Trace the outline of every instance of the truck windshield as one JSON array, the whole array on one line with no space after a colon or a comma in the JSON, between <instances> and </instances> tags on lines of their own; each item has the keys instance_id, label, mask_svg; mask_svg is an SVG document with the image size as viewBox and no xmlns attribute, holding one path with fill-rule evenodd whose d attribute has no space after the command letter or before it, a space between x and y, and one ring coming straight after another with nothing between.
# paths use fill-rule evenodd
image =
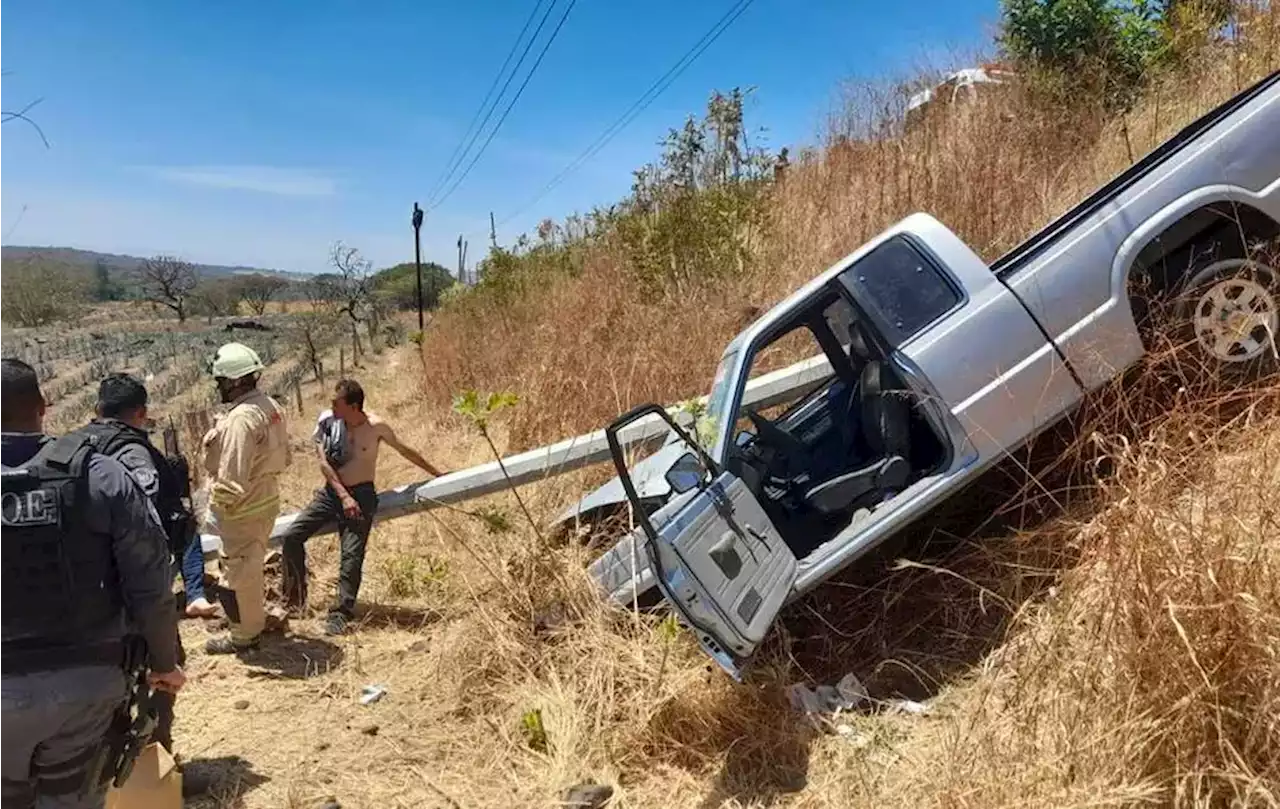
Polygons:
<instances>
[{"instance_id":1,"label":"truck windshield","mask_svg":"<svg viewBox=\"0 0 1280 809\"><path fill-rule=\"evenodd\" d=\"M731 372L737 360L738 350L725 353L716 370L705 413L698 419L696 427L696 437L699 443L708 454L712 454L718 442L725 425L725 410L731 398L732 384Z\"/></svg>"}]
</instances>

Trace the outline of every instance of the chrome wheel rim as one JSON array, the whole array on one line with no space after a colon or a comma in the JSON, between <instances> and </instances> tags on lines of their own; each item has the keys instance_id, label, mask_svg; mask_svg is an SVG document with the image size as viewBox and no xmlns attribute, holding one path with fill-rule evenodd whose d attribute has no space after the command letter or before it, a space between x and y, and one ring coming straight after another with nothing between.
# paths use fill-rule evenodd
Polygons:
<instances>
[{"instance_id":1,"label":"chrome wheel rim","mask_svg":"<svg viewBox=\"0 0 1280 809\"><path fill-rule=\"evenodd\" d=\"M1218 361L1236 363L1252 361L1267 351L1272 351L1280 313L1274 294L1258 281L1245 277L1231 277L1213 283L1200 297L1194 310L1193 321L1196 337L1203 350Z\"/></svg>"}]
</instances>

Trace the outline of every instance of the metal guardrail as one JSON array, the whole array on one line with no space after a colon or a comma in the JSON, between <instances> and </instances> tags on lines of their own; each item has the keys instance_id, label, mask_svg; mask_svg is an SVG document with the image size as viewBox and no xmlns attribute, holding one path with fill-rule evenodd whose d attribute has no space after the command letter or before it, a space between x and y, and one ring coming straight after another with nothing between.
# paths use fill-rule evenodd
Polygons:
<instances>
[{"instance_id":1,"label":"metal guardrail","mask_svg":"<svg viewBox=\"0 0 1280 809\"><path fill-rule=\"evenodd\" d=\"M392 519L485 496L508 488L509 484L498 463L496 461L452 472L431 481L408 484L380 492L376 521ZM609 460L610 454L604 429L502 459L512 486L530 483ZM809 392L830 375L831 367L826 355L819 355L757 378L747 383L742 404L765 408L790 401ZM655 415L631 423L619 436L620 442L628 448L665 438L668 429L662 419ZM286 514L276 519L270 538L270 545L278 546L297 514ZM205 552L220 548L221 540L215 533L201 534ZM335 522L323 527L317 534L333 533L338 529ZM707 396L696 400L705 404Z\"/></svg>"}]
</instances>

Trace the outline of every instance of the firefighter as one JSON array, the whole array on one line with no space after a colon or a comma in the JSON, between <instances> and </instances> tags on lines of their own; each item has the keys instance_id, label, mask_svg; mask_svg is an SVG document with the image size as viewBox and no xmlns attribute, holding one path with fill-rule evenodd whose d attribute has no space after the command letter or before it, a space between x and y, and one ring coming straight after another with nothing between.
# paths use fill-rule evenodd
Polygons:
<instances>
[{"instance_id":1,"label":"firefighter","mask_svg":"<svg viewBox=\"0 0 1280 809\"><path fill-rule=\"evenodd\" d=\"M291 461L284 409L273 399L257 388L264 366L255 351L240 343L228 343L219 348L210 366L222 402L231 406L203 438L204 464L210 482L209 513L222 539L225 556L219 595L230 625L229 634L211 638L205 646L209 654L230 654L256 649L265 625L263 567L268 538L280 509L277 478Z\"/></svg>"}]
</instances>

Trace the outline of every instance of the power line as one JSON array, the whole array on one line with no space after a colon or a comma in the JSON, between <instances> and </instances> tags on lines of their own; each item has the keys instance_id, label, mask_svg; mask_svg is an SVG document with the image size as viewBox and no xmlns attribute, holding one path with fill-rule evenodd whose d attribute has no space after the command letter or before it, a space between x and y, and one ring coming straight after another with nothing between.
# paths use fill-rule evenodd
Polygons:
<instances>
[{"instance_id":1,"label":"power line","mask_svg":"<svg viewBox=\"0 0 1280 809\"><path fill-rule=\"evenodd\" d=\"M441 174L432 185L427 197L428 204L444 186L480 134L478 130L472 135L473 130L484 111L525 35L536 17L543 0L537 0L516 39L509 50L503 63L490 85L483 100L471 119L465 132L446 162ZM510 76L501 93L495 98L489 112L490 116L511 80ZM513 70L512 77L519 68L519 62ZM480 123L480 129L483 129L484 123ZM485 124L489 119L486 114Z\"/></svg>"},{"instance_id":2,"label":"power line","mask_svg":"<svg viewBox=\"0 0 1280 809\"><path fill-rule=\"evenodd\" d=\"M532 47L548 20L558 0L551 0L540 20L537 27L522 51L520 56L515 65L503 84L501 89L493 99L493 102L468 143L459 156L456 164L452 166L441 180L432 197L428 199L428 204L427 209L431 210L438 206L443 199L439 192L447 184L472 148L496 109L499 101L506 92L515 77L524 63ZM538 4L534 8L531 14L530 21L536 13L541 4L542 0L538 0ZM456 181L444 196L447 196L457 184ZM545 45L542 53L545 53L546 47ZM541 54L537 60L541 61ZM517 38L516 45L520 42ZM528 26L527 22L524 31ZM513 53L515 47L513 44ZM501 126L500 122L497 126Z\"/></svg>"},{"instance_id":3,"label":"power line","mask_svg":"<svg viewBox=\"0 0 1280 809\"><path fill-rule=\"evenodd\" d=\"M632 121L649 106L708 48L741 16L754 0L737 0L732 7L670 68L615 121L608 127L576 158L531 199L514 212L503 219L500 225L507 223L527 210L543 198L566 179L569 175L601 150Z\"/></svg>"},{"instance_id":4,"label":"power line","mask_svg":"<svg viewBox=\"0 0 1280 809\"><path fill-rule=\"evenodd\" d=\"M486 139L461 174L441 197L430 206L433 210L445 201L468 175L483 154L522 95L549 49L554 42L573 8L578 0L571 0L526 76ZM548 7L548 15L552 8Z\"/></svg>"}]
</instances>

